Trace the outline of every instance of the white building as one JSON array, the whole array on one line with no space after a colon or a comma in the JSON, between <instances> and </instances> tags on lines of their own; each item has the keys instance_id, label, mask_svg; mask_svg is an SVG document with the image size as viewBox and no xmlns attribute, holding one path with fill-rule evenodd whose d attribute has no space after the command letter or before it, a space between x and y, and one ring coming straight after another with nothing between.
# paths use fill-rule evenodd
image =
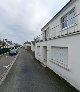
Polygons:
<instances>
[{"instance_id":1,"label":"white building","mask_svg":"<svg viewBox=\"0 0 80 92\"><path fill-rule=\"evenodd\" d=\"M43 37L42 40L44 41L38 41L36 44L36 48L35 55L36 59L37 59L41 62L46 66L53 70L54 72L63 78L73 86L79 90L80 90L80 42L79 44L80 38L80 0L70 0L54 17L41 29Z\"/></svg>"},{"instance_id":2,"label":"white building","mask_svg":"<svg viewBox=\"0 0 80 92\"><path fill-rule=\"evenodd\" d=\"M31 43L27 41L27 42L24 43L23 46L25 49L30 50L31 50Z\"/></svg>"},{"instance_id":3,"label":"white building","mask_svg":"<svg viewBox=\"0 0 80 92\"><path fill-rule=\"evenodd\" d=\"M3 48L3 47L6 48L10 48L15 46L15 44L11 41L6 40L8 39L1 39L0 42L0 47Z\"/></svg>"},{"instance_id":4,"label":"white building","mask_svg":"<svg viewBox=\"0 0 80 92\"><path fill-rule=\"evenodd\" d=\"M7 48L10 48L15 46L15 44L11 41L9 41L5 39L4 42L5 42L5 46L3 47Z\"/></svg>"}]
</instances>

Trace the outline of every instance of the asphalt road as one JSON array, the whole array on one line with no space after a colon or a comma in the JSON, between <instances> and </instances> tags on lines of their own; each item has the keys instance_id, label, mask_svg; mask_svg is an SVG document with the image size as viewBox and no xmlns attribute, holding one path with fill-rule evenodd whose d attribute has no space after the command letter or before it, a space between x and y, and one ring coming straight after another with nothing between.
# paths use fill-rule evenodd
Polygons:
<instances>
[{"instance_id":1,"label":"asphalt road","mask_svg":"<svg viewBox=\"0 0 80 92\"><path fill-rule=\"evenodd\" d=\"M5 55L0 56L0 76L1 76L10 64L15 57L16 56L9 56L9 54L5 54Z\"/></svg>"},{"instance_id":2,"label":"asphalt road","mask_svg":"<svg viewBox=\"0 0 80 92\"><path fill-rule=\"evenodd\" d=\"M63 81L53 73L47 69L43 67L35 60L33 58L30 53L22 49L21 52L18 57L12 68L7 76L5 80L0 87L0 92L78 92L78 91L71 87Z\"/></svg>"}]
</instances>

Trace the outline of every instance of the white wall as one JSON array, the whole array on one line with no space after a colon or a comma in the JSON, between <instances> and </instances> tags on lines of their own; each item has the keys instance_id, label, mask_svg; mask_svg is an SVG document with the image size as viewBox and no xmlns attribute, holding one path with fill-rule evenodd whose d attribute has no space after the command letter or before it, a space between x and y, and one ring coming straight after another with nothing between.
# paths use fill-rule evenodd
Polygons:
<instances>
[{"instance_id":1,"label":"white wall","mask_svg":"<svg viewBox=\"0 0 80 92\"><path fill-rule=\"evenodd\" d=\"M31 44L31 49L34 53L35 51L35 45L32 44L32 41Z\"/></svg>"},{"instance_id":2,"label":"white wall","mask_svg":"<svg viewBox=\"0 0 80 92\"><path fill-rule=\"evenodd\" d=\"M35 55L36 59L37 59L41 61L41 47L40 46L36 46L36 50Z\"/></svg>"},{"instance_id":3,"label":"white wall","mask_svg":"<svg viewBox=\"0 0 80 92\"><path fill-rule=\"evenodd\" d=\"M79 41L80 37L80 34L78 34L78 35L66 37L58 39L52 40L50 41L37 43L36 46L40 46L41 48L38 49L41 49L37 51L41 51L40 54L41 52L42 53L42 49L43 46L47 46L47 66L51 69L56 73L62 77L66 80L72 85L78 89L80 90L80 70L79 72L80 68L80 49L79 51L80 45ZM65 67L65 65L60 65L58 61L58 63L51 62L51 46L60 47L58 46L63 47L68 47L68 67ZM43 62L42 59L43 61L42 56L42 55L41 53L41 56L39 58L36 54L37 59L41 61L42 62Z\"/></svg>"},{"instance_id":4,"label":"white wall","mask_svg":"<svg viewBox=\"0 0 80 92\"><path fill-rule=\"evenodd\" d=\"M23 45L26 50L27 48L27 46L32 46L29 44L25 44Z\"/></svg>"},{"instance_id":5,"label":"white wall","mask_svg":"<svg viewBox=\"0 0 80 92\"><path fill-rule=\"evenodd\" d=\"M79 51L80 47L80 33L75 33L75 35L68 35L65 37L63 37L51 40L40 42L36 43L36 48L35 55L36 59L41 60L39 61L43 63L44 62L43 58L44 60L43 50L43 46L47 46L47 67L49 67L51 69L60 76L66 80L72 85L79 90L80 90L80 49ZM76 32L79 31L80 31L80 8L79 10L80 6L80 0L74 0L76 1L72 4L62 13L55 19L46 27L42 30L42 35L44 31L49 27L49 35L48 39L49 37L51 38L55 36L57 37L58 35L65 34L68 32L69 33L76 31ZM60 22L61 17L71 10L73 8L75 7L75 14L76 16L75 21L75 25L69 28L64 30L64 31L61 29ZM66 56L65 58L68 60L65 61L64 59L63 62L66 62L66 66L64 63L62 63L52 60L52 51L51 47L57 47L66 48L68 49L63 51L63 54L67 55ZM37 55L37 53L40 49L40 56ZM66 50L66 53L64 53L65 52ZM38 48L39 46L39 50ZM58 54L60 54L59 52Z\"/></svg>"}]
</instances>

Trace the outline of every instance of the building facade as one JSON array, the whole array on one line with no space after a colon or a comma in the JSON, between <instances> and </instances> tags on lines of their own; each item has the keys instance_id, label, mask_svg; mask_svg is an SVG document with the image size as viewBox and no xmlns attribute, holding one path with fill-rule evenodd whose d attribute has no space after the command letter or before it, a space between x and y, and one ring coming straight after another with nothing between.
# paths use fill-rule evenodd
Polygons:
<instances>
[{"instance_id":1,"label":"building facade","mask_svg":"<svg viewBox=\"0 0 80 92\"><path fill-rule=\"evenodd\" d=\"M25 49L30 51L31 49L31 42L28 42L28 41L24 43L23 46Z\"/></svg>"},{"instance_id":2,"label":"building facade","mask_svg":"<svg viewBox=\"0 0 80 92\"><path fill-rule=\"evenodd\" d=\"M46 66L53 70L54 72L63 78L73 86L79 90L80 90L80 70L79 72L80 68L80 42L79 44L80 36L80 8L79 10L80 6L80 0L70 0L54 17L41 29L42 33L42 40L40 40L34 45L36 45L35 52L35 58L37 59Z\"/></svg>"},{"instance_id":3,"label":"building facade","mask_svg":"<svg viewBox=\"0 0 80 92\"><path fill-rule=\"evenodd\" d=\"M32 52L35 52L35 41L31 41L31 48Z\"/></svg>"}]
</instances>

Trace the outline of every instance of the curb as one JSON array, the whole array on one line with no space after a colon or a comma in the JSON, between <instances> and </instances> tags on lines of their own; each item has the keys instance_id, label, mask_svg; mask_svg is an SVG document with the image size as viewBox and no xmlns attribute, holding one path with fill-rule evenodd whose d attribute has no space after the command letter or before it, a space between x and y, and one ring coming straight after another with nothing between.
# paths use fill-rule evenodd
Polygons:
<instances>
[{"instance_id":1,"label":"curb","mask_svg":"<svg viewBox=\"0 0 80 92\"><path fill-rule=\"evenodd\" d=\"M12 67L16 60L18 56L17 54L16 56L13 60L9 65L7 69L6 69L2 75L0 75L0 85L1 85L7 76Z\"/></svg>"}]
</instances>

